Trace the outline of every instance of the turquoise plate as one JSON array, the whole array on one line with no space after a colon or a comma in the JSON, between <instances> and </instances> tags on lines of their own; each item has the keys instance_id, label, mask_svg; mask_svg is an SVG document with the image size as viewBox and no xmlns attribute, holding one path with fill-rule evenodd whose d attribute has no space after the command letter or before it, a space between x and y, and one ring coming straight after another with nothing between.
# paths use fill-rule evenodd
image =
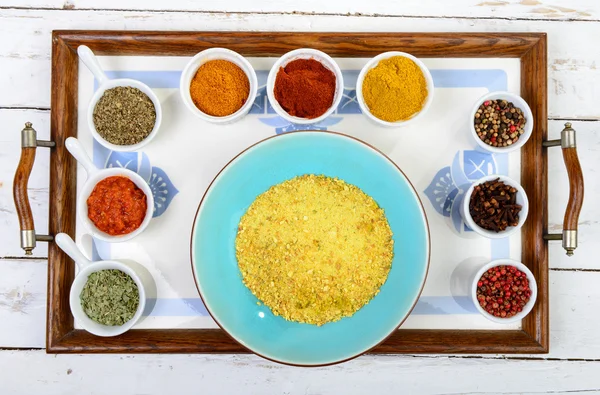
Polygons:
<instances>
[{"instance_id":1,"label":"turquoise plate","mask_svg":"<svg viewBox=\"0 0 600 395\"><path fill-rule=\"evenodd\" d=\"M360 140L345 135L329 132L304 131L285 134L270 138L250 147L237 156L217 175L200 203L193 227L191 242L192 267L199 292L208 311L223 330L252 352L271 360L287 364L315 366L342 362L364 353L384 340L406 319L416 303L426 280L430 254L429 231L424 210L416 192L407 178L392 161L383 154ZM258 300L243 284L236 258L234 246L238 223L241 217L256 197L274 185L302 174L320 174L341 179L357 186L376 200L384 210L393 232L394 244L394 258L388 279L374 299L352 316L320 327L288 321L272 314L268 307L257 304Z\"/></svg>"}]
</instances>

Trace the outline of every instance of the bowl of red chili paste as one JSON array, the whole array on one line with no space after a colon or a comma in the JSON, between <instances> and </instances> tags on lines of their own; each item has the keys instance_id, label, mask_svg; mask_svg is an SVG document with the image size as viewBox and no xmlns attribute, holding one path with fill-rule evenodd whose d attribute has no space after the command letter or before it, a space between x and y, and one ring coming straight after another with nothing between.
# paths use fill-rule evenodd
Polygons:
<instances>
[{"instance_id":1,"label":"bowl of red chili paste","mask_svg":"<svg viewBox=\"0 0 600 395\"><path fill-rule=\"evenodd\" d=\"M118 175L107 177L99 181L95 186L87 199L88 213L88 218L94 225L99 230L111 236L119 236L128 234L140 228L146 216L148 209L146 194L132 181L127 177Z\"/></svg>"},{"instance_id":2,"label":"bowl of red chili paste","mask_svg":"<svg viewBox=\"0 0 600 395\"><path fill-rule=\"evenodd\" d=\"M109 242L119 242L129 240L142 232L147 226L152 218L154 202L152 193L147 183L138 175L130 170L118 168L100 170L90 175L79 196L78 208L80 217L94 237Z\"/></svg>"},{"instance_id":3,"label":"bowl of red chili paste","mask_svg":"<svg viewBox=\"0 0 600 395\"><path fill-rule=\"evenodd\" d=\"M90 233L98 239L109 242L120 242L129 240L142 232L148 225L153 215L154 203L152 192L146 181L136 173L124 168L116 168L98 169L93 163L77 139L71 137L66 140L65 145L68 150L86 170L88 177L81 190L78 194L77 208L79 216Z\"/></svg>"},{"instance_id":4,"label":"bowl of red chili paste","mask_svg":"<svg viewBox=\"0 0 600 395\"><path fill-rule=\"evenodd\" d=\"M342 98L343 90L343 78L341 70L335 61L328 55L321 51L313 49L298 49L287 53L278 59L270 71L267 81L267 95L271 105L277 114L291 123L300 124L314 124L323 120L335 111Z\"/></svg>"},{"instance_id":5,"label":"bowl of red chili paste","mask_svg":"<svg viewBox=\"0 0 600 395\"><path fill-rule=\"evenodd\" d=\"M471 288L471 295L476 308L483 316L496 323L512 323L522 320L532 309L535 303L537 295L537 288L536 281L531 271L523 264L513 260L504 259L493 261L485 265L475 274Z\"/></svg>"}]
</instances>

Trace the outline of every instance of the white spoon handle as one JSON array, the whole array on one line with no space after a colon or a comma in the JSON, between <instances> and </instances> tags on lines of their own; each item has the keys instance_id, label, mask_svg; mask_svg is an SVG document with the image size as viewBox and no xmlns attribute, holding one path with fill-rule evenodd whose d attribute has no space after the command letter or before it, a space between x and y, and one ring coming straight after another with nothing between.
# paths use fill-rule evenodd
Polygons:
<instances>
[{"instance_id":1,"label":"white spoon handle","mask_svg":"<svg viewBox=\"0 0 600 395\"><path fill-rule=\"evenodd\" d=\"M65 233L60 233L55 236L55 241L58 245L68 256L72 258L80 269L81 269L92 262L84 256L70 236Z\"/></svg>"},{"instance_id":2,"label":"white spoon handle","mask_svg":"<svg viewBox=\"0 0 600 395\"><path fill-rule=\"evenodd\" d=\"M74 137L70 137L65 140L65 145L67 149L73 156L85 169L88 174L88 176L98 171L99 170L93 163L89 156L88 156L80 142Z\"/></svg>"},{"instance_id":3,"label":"white spoon handle","mask_svg":"<svg viewBox=\"0 0 600 395\"><path fill-rule=\"evenodd\" d=\"M96 57L90 48L84 45L80 45L77 49L78 55L83 62L98 81L99 85L103 85L109 79L104 72L101 67Z\"/></svg>"}]
</instances>

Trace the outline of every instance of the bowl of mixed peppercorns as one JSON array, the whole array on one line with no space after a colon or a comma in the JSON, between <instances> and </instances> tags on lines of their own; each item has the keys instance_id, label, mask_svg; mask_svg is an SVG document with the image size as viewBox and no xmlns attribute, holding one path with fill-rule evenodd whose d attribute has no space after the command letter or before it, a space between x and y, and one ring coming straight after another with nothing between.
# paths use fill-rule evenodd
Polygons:
<instances>
[{"instance_id":1,"label":"bowl of mixed peppercorns","mask_svg":"<svg viewBox=\"0 0 600 395\"><path fill-rule=\"evenodd\" d=\"M527 196L521 185L511 178L500 175L490 175L479 179L470 186L465 193L460 209L460 213L467 226L478 234L488 238L504 238L516 233L522 226L527 218L529 205Z\"/></svg>"},{"instance_id":2,"label":"bowl of mixed peppercorns","mask_svg":"<svg viewBox=\"0 0 600 395\"><path fill-rule=\"evenodd\" d=\"M475 274L471 288L471 294L473 302L477 309L483 316L496 323L510 323L522 320L532 309L535 303L537 295L537 287L535 279L531 271L523 264L513 260L503 259L493 261L485 265Z\"/></svg>"},{"instance_id":3,"label":"bowl of mixed peppercorns","mask_svg":"<svg viewBox=\"0 0 600 395\"><path fill-rule=\"evenodd\" d=\"M533 116L530 108L520 96L507 92L492 92L479 99L474 105L471 116L471 132L477 143L481 148L494 153L505 153L517 150L523 146L531 136L533 129Z\"/></svg>"}]
</instances>

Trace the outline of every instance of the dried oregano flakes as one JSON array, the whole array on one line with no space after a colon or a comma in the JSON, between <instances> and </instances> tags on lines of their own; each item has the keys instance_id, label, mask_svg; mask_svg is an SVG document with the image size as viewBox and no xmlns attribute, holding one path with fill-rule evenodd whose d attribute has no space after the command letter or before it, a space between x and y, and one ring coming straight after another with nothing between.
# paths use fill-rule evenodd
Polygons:
<instances>
[{"instance_id":1,"label":"dried oregano flakes","mask_svg":"<svg viewBox=\"0 0 600 395\"><path fill-rule=\"evenodd\" d=\"M136 144L144 140L152 131L156 122L156 110L152 101L148 96L140 90L136 88L125 86L119 86L105 91L94 108L93 119L95 128L99 135L107 141L116 145L131 145Z\"/></svg>"},{"instance_id":2,"label":"dried oregano flakes","mask_svg":"<svg viewBox=\"0 0 600 395\"><path fill-rule=\"evenodd\" d=\"M80 295L81 304L84 311L89 318L98 323L110 326L117 326L122 325L132 319L136 312L139 304L139 291L137 286L133 279L127 274L119 270L113 269L96 271L90 274L86 283Z\"/></svg>"}]
</instances>

